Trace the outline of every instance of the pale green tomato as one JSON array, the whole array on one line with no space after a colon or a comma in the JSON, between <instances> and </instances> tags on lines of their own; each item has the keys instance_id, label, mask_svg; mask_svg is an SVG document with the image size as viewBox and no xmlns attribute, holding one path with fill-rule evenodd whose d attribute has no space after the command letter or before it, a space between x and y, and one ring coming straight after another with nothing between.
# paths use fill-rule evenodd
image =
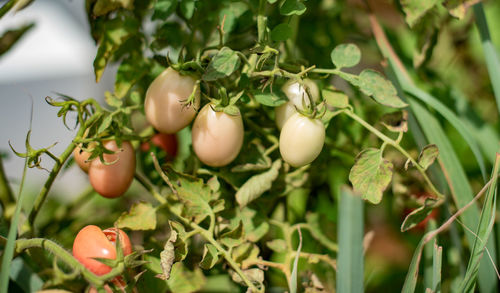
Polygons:
<instances>
[{"instance_id":1,"label":"pale green tomato","mask_svg":"<svg viewBox=\"0 0 500 293\"><path fill-rule=\"evenodd\" d=\"M313 99L316 103L318 101L320 96L318 87L315 82L309 79L303 79L303 85L297 82L289 81L283 85L282 90L285 94L289 100L289 101L275 108L275 119L278 129L281 130L286 121L296 112L295 106L299 109L304 110L303 103L303 99L306 105L310 105L310 101L307 95L306 88L308 88Z\"/></svg>"},{"instance_id":2,"label":"pale green tomato","mask_svg":"<svg viewBox=\"0 0 500 293\"><path fill-rule=\"evenodd\" d=\"M279 145L281 156L287 163L294 167L300 167L310 163L315 160L320 153L323 147L325 138L325 128L323 123L318 119L311 119L299 113L295 113L286 121L280 134Z\"/></svg>"},{"instance_id":3,"label":"pale green tomato","mask_svg":"<svg viewBox=\"0 0 500 293\"><path fill-rule=\"evenodd\" d=\"M198 158L205 164L209 166L216 167L225 166L234 160L237 156L242 146L244 133L243 123L241 115L230 115L223 112L214 112L209 103L201 109L194 122L192 130L192 142L193 148Z\"/></svg>"},{"instance_id":4,"label":"pale green tomato","mask_svg":"<svg viewBox=\"0 0 500 293\"><path fill-rule=\"evenodd\" d=\"M182 102L187 100L193 91L196 81L193 77L186 75L181 75L176 71L170 67L165 70L152 82L147 91L144 108L147 120L156 129L160 132L170 134L175 133L187 126L194 118L200 102L200 93L199 88L195 94L195 100L194 107L186 107Z\"/></svg>"}]
</instances>

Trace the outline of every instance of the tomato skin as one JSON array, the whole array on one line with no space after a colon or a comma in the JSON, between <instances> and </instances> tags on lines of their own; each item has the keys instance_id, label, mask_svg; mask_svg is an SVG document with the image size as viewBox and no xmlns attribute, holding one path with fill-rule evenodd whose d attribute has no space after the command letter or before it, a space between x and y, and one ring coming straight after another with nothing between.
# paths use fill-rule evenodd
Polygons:
<instances>
[{"instance_id":1,"label":"tomato skin","mask_svg":"<svg viewBox=\"0 0 500 293\"><path fill-rule=\"evenodd\" d=\"M169 157L173 158L177 155L178 147L178 142L176 134L171 134L157 133L152 137L150 142L154 145L158 146L159 147L165 151ZM141 151L145 152L149 151L150 147L149 143L145 143L141 144Z\"/></svg>"},{"instance_id":2,"label":"tomato skin","mask_svg":"<svg viewBox=\"0 0 500 293\"><path fill-rule=\"evenodd\" d=\"M73 153L74 159L77 164L80 168L80 169L86 173L88 173L90 166L91 161L90 163L88 160L91 154L91 153L82 150L81 145L77 145L74 150ZM90 142L87 148L92 149L95 144L94 142Z\"/></svg>"},{"instance_id":3,"label":"tomato skin","mask_svg":"<svg viewBox=\"0 0 500 293\"><path fill-rule=\"evenodd\" d=\"M75 239L73 245L73 256L89 270L98 276L106 274L111 271L112 268L92 258L101 258L116 259L116 228L110 228L103 231L98 227L94 225L88 225L80 230ZM132 253L132 247L129 238L126 233L119 229L120 241L124 255L128 255Z\"/></svg>"},{"instance_id":4,"label":"tomato skin","mask_svg":"<svg viewBox=\"0 0 500 293\"><path fill-rule=\"evenodd\" d=\"M289 101L275 108L275 121L278 128L280 131L282 129L285 123L293 114L297 112L295 108L296 107L299 109L304 110L303 103L303 99L306 105L310 105L310 102L307 96L306 86L309 90L312 98L316 103L318 101L320 96L318 87L315 82L309 79L303 79L304 86L297 82L289 81L283 85L282 90L285 94L289 100Z\"/></svg>"},{"instance_id":5,"label":"tomato skin","mask_svg":"<svg viewBox=\"0 0 500 293\"><path fill-rule=\"evenodd\" d=\"M101 195L108 198L115 198L120 196L126 192L133 180L135 171L136 163L135 153L131 144L127 141L123 141L121 146L122 150L119 149L115 141L108 141L104 143L104 148L117 152L114 154L104 154L104 160L109 163L116 162L110 165L103 164L99 159L92 160L88 174L90 182L94 189Z\"/></svg>"},{"instance_id":6,"label":"tomato skin","mask_svg":"<svg viewBox=\"0 0 500 293\"><path fill-rule=\"evenodd\" d=\"M144 108L147 120L156 129L160 132L170 134L175 133L187 126L194 118L200 102L200 93L199 88L195 93L195 98L194 107L186 107L181 103L188 99L195 87L196 81L193 77L181 74L169 67L165 70L152 82L147 91Z\"/></svg>"},{"instance_id":7,"label":"tomato skin","mask_svg":"<svg viewBox=\"0 0 500 293\"><path fill-rule=\"evenodd\" d=\"M201 110L197 116L193 125L192 132L192 142L195 153L202 162L208 166L217 167L225 166L234 160L238 155L243 143L244 131L242 118L240 114L234 116L221 112L216 112L212 109L210 104L206 104Z\"/></svg>"},{"instance_id":8,"label":"tomato skin","mask_svg":"<svg viewBox=\"0 0 500 293\"><path fill-rule=\"evenodd\" d=\"M325 138L325 128L323 123L318 119L311 119L299 113L295 113L288 119L280 133L279 146L282 158L293 167L299 167L311 163L320 153L323 147Z\"/></svg>"}]
</instances>

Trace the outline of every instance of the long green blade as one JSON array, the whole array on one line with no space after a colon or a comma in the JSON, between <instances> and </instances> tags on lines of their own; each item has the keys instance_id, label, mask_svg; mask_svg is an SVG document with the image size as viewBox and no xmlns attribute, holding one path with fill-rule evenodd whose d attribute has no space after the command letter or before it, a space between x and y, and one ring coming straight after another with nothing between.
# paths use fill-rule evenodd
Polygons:
<instances>
[{"instance_id":1,"label":"long green blade","mask_svg":"<svg viewBox=\"0 0 500 293\"><path fill-rule=\"evenodd\" d=\"M363 224L363 202L360 196L356 195L349 188L343 187L341 193L338 215L339 215L338 224L338 240L339 248L337 268L337 292L343 292L360 293L364 291L363 280L364 272L363 249L363 235L364 231Z\"/></svg>"},{"instance_id":2,"label":"long green blade","mask_svg":"<svg viewBox=\"0 0 500 293\"><path fill-rule=\"evenodd\" d=\"M495 220L496 202L496 192L500 162L500 150L496 155L496 160L491 177L492 182L488 190L479 221L479 224L475 233L475 239L465 276L460 286L460 292L473 292L475 286L480 263L483 256L487 241L492 233Z\"/></svg>"},{"instance_id":3,"label":"long green blade","mask_svg":"<svg viewBox=\"0 0 500 293\"><path fill-rule=\"evenodd\" d=\"M487 67L489 75L492 85L499 113L500 113L500 62L499 57L491 38L487 22L482 3L477 3L479 4L474 5L474 11L476 23L478 29L480 34L481 40L486 62Z\"/></svg>"}]
</instances>

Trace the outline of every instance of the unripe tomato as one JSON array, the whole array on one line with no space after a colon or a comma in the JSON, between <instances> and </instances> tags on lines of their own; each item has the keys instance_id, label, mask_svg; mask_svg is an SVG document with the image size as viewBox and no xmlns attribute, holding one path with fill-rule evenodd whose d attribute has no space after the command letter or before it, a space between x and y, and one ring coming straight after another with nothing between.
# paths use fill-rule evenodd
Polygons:
<instances>
[{"instance_id":1,"label":"unripe tomato","mask_svg":"<svg viewBox=\"0 0 500 293\"><path fill-rule=\"evenodd\" d=\"M234 116L221 112L216 112L212 109L210 104L206 104L202 109L197 116L193 125L192 132L192 144L195 152L199 159L205 164L214 167L220 167L228 164L236 158L242 146L244 131L242 118L240 114Z\"/></svg>"},{"instance_id":2,"label":"unripe tomato","mask_svg":"<svg viewBox=\"0 0 500 293\"><path fill-rule=\"evenodd\" d=\"M118 233L124 256L128 255L132 253L132 246L129 238L126 233L119 229L113 228L102 230L98 227L94 225L88 225L80 230L75 239L73 245L73 256L89 270L98 276L106 274L110 272L112 268L92 258L100 258L115 259L117 254L116 249L116 238Z\"/></svg>"},{"instance_id":3,"label":"unripe tomato","mask_svg":"<svg viewBox=\"0 0 500 293\"><path fill-rule=\"evenodd\" d=\"M88 160L91 154L82 150L78 145L74 150L73 153L74 159L75 161L82 171L88 173L89 167L90 167L90 163Z\"/></svg>"},{"instance_id":4,"label":"unripe tomato","mask_svg":"<svg viewBox=\"0 0 500 293\"><path fill-rule=\"evenodd\" d=\"M151 139L150 143L157 146L164 150L167 154L168 157L173 158L177 155L178 147L178 142L176 134L172 134L156 133ZM144 142L146 143L141 144L141 151L145 151L143 152L149 151L150 147L150 145L148 142Z\"/></svg>"},{"instance_id":5,"label":"unripe tomato","mask_svg":"<svg viewBox=\"0 0 500 293\"><path fill-rule=\"evenodd\" d=\"M307 93L306 88L308 88L312 99L316 102L318 101L320 96L318 87L315 82L309 79L303 79L303 85L297 82L289 81L283 85L282 90L285 94L289 100L289 101L275 108L275 121L279 130L281 130L286 121L295 113L297 112L295 107L304 111L303 102L304 101L306 105L310 105L310 101Z\"/></svg>"},{"instance_id":6,"label":"unripe tomato","mask_svg":"<svg viewBox=\"0 0 500 293\"><path fill-rule=\"evenodd\" d=\"M146 93L145 105L144 107L147 120L154 128L163 133L175 133L187 126L194 118L200 102L200 93L199 88L195 93L195 101L194 106L186 107L182 102L187 100L193 91L196 81L193 77L186 75L181 75L176 71L169 67L160 74L150 85Z\"/></svg>"},{"instance_id":7,"label":"unripe tomato","mask_svg":"<svg viewBox=\"0 0 500 293\"><path fill-rule=\"evenodd\" d=\"M115 162L110 165L103 164L100 159L93 160L88 173L90 182L94 189L101 195L108 198L113 198L118 197L125 193L133 180L135 171L136 163L135 154L132 145L126 141L122 142L121 149L118 147L115 141L108 141L104 143L104 147L109 150L116 152L115 154L104 154L104 160L108 163Z\"/></svg>"},{"instance_id":8,"label":"unripe tomato","mask_svg":"<svg viewBox=\"0 0 500 293\"><path fill-rule=\"evenodd\" d=\"M318 119L312 119L299 113L295 113L288 119L280 133L279 146L281 155L284 160L292 166L299 167L311 163L320 153L323 147L325 138L325 128L323 123Z\"/></svg>"}]
</instances>

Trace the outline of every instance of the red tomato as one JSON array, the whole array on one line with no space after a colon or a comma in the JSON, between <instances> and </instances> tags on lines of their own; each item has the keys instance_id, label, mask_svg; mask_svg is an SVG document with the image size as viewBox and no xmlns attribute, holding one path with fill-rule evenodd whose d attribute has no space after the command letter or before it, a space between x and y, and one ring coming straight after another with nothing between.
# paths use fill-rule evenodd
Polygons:
<instances>
[{"instance_id":1,"label":"red tomato","mask_svg":"<svg viewBox=\"0 0 500 293\"><path fill-rule=\"evenodd\" d=\"M167 154L168 159L169 158L174 158L177 154L178 146L178 142L176 134L168 134L158 133L153 136L150 142L151 143L159 147L164 150ZM145 152L150 150L150 144L146 142L141 145L141 150Z\"/></svg>"},{"instance_id":2,"label":"red tomato","mask_svg":"<svg viewBox=\"0 0 500 293\"><path fill-rule=\"evenodd\" d=\"M132 145L126 141L122 142L121 150L114 141L108 141L104 143L104 147L109 150L116 152L115 154L104 154L104 160L109 163L115 162L110 165L103 164L100 159L93 160L88 173L90 182L94 189L103 196L109 198L115 198L120 196L126 192L133 180L135 171L136 163L135 154Z\"/></svg>"},{"instance_id":3,"label":"red tomato","mask_svg":"<svg viewBox=\"0 0 500 293\"><path fill-rule=\"evenodd\" d=\"M124 256L132 253L132 247L129 238L126 233L119 229L113 228L102 230L98 227L94 225L88 225L80 230L75 239L73 245L73 256L88 269L95 274L100 276L109 273L112 268L92 258L99 258L116 259L116 237L118 233L120 236L120 241Z\"/></svg>"}]
</instances>

